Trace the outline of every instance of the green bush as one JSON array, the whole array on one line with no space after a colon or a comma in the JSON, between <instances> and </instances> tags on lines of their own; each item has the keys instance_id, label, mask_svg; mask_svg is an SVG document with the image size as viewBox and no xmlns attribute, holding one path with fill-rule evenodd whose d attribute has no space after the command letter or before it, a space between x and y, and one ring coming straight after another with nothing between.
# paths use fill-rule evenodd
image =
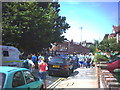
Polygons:
<instances>
[{"instance_id":1,"label":"green bush","mask_svg":"<svg viewBox=\"0 0 120 90\"><path fill-rule=\"evenodd\" d=\"M95 55L94 60L97 64L98 63L101 61L108 61L108 58L104 55L97 54L98 55Z\"/></svg>"}]
</instances>

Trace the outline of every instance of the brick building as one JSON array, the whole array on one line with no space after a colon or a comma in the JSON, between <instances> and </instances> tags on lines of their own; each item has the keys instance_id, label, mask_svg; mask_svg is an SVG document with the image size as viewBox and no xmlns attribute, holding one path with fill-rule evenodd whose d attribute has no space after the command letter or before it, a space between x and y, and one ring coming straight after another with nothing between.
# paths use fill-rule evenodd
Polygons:
<instances>
[{"instance_id":1,"label":"brick building","mask_svg":"<svg viewBox=\"0 0 120 90\"><path fill-rule=\"evenodd\" d=\"M104 39L116 38L116 40L117 44L120 40L120 26L114 26L113 24L112 29L112 30L111 34L105 34Z\"/></svg>"},{"instance_id":2,"label":"brick building","mask_svg":"<svg viewBox=\"0 0 120 90\"><path fill-rule=\"evenodd\" d=\"M117 44L120 40L120 26L114 26L113 24L112 29L112 33L108 35L108 39L111 38L116 38L117 42Z\"/></svg>"},{"instance_id":3,"label":"brick building","mask_svg":"<svg viewBox=\"0 0 120 90\"><path fill-rule=\"evenodd\" d=\"M73 42L73 41L72 39L70 43L70 41L65 41L62 43L58 43L56 50L56 54L70 54L77 53L75 54L85 53L89 53L90 51L91 50L87 47L81 45L77 43Z\"/></svg>"}]
</instances>

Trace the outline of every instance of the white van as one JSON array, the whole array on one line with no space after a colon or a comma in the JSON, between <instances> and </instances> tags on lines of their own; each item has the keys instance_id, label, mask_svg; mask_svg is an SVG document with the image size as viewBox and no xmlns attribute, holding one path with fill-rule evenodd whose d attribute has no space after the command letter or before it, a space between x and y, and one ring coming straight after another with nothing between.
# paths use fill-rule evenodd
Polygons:
<instances>
[{"instance_id":1,"label":"white van","mask_svg":"<svg viewBox=\"0 0 120 90\"><path fill-rule=\"evenodd\" d=\"M0 55L1 57L2 55L2 63L1 61L2 65L9 66L9 65L12 66L20 66L23 61L24 60L20 60L20 58L19 58L21 54L19 50L16 48L12 46L6 46L0 45L0 50L1 48Z\"/></svg>"}]
</instances>

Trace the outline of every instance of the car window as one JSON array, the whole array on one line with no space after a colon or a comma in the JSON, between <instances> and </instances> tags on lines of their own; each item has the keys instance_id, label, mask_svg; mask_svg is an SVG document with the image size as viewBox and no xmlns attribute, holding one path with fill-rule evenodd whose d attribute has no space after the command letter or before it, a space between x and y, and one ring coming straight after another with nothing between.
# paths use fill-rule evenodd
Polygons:
<instances>
[{"instance_id":1,"label":"car window","mask_svg":"<svg viewBox=\"0 0 120 90\"><path fill-rule=\"evenodd\" d=\"M21 86L25 84L24 78L21 71L19 71L15 73L13 77L13 79L12 86L15 87Z\"/></svg>"},{"instance_id":2,"label":"car window","mask_svg":"<svg viewBox=\"0 0 120 90\"><path fill-rule=\"evenodd\" d=\"M3 55L4 57L8 57L9 55L8 51L3 51Z\"/></svg>"},{"instance_id":3,"label":"car window","mask_svg":"<svg viewBox=\"0 0 120 90\"><path fill-rule=\"evenodd\" d=\"M32 73L28 71L24 71L24 73L26 81L27 84L35 81L35 77L31 74Z\"/></svg>"},{"instance_id":4,"label":"car window","mask_svg":"<svg viewBox=\"0 0 120 90\"><path fill-rule=\"evenodd\" d=\"M52 58L51 57L50 62L59 63L64 63L64 62L63 58L58 58L60 57L56 58Z\"/></svg>"},{"instance_id":5,"label":"car window","mask_svg":"<svg viewBox=\"0 0 120 90\"><path fill-rule=\"evenodd\" d=\"M2 73L0 73L0 81L1 79L0 84L0 90L2 90L2 88L3 88L6 76L6 74Z\"/></svg>"}]
</instances>

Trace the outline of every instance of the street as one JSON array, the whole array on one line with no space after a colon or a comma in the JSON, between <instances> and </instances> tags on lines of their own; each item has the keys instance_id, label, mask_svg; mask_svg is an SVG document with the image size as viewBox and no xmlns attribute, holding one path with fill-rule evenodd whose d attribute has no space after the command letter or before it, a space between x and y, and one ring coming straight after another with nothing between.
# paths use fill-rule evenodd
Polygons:
<instances>
[{"instance_id":1,"label":"street","mask_svg":"<svg viewBox=\"0 0 120 90\"><path fill-rule=\"evenodd\" d=\"M49 76L47 73L47 81L46 79L47 83L47 88L48 86L51 87L49 86L55 82L55 84L57 80L58 81L62 79L66 79L64 77L54 76ZM36 77L40 77L38 75L38 69L36 70L34 70L33 73ZM52 85L52 87L53 87L53 86Z\"/></svg>"},{"instance_id":2,"label":"street","mask_svg":"<svg viewBox=\"0 0 120 90\"><path fill-rule=\"evenodd\" d=\"M74 73L70 75L72 76L70 76L59 84L56 88L98 88L97 81L97 76L95 68L78 68L74 71Z\"/></svg>"},{"instance_id":3,"label":"street","mask_svg":"<svg viewBox=\"0 0 120 90\"><path fill-rule=\"evenodd\" d=\"M75 70L74 71L69 77L65 78L65 77L52 76L48 76L47 74L47 88L53 88L51 89L58 88L98 88L97 81L97 79L96 68L78 68Z\"/></svg>"},{"instance_id":4,"label":"street","mask_svg":"<svg viewBox=\"0 0 120 90\"><path fill-rule=\"evenodd\" d=\"M110 0L110 3L106 0L92 0L88 0L88 2L81 2L81 0L72 0L72 2L68 1L62 0L25 0L21 0L21 2L15 2L15 0L11 0L10 2L3 2L6 0L1 0L0 4L1 4L1 23L2 30L1 37L0 42L1 40L0 47L1 47L0 54L1 57L0 62L0 80L3 82L0 82L0 90L5 89L14 89L18 88L33 89L42 89L40 88L49 89L68 89L73 88L77 89L81 88L88 90L90 88L91 90L100 88L105 89L107 88L113 90L112 88L120 88L120 16L119 12L120 6L120 2L117 0ZM62 3L61 1L66 1Z\"/></svg>"}]
</instances>

